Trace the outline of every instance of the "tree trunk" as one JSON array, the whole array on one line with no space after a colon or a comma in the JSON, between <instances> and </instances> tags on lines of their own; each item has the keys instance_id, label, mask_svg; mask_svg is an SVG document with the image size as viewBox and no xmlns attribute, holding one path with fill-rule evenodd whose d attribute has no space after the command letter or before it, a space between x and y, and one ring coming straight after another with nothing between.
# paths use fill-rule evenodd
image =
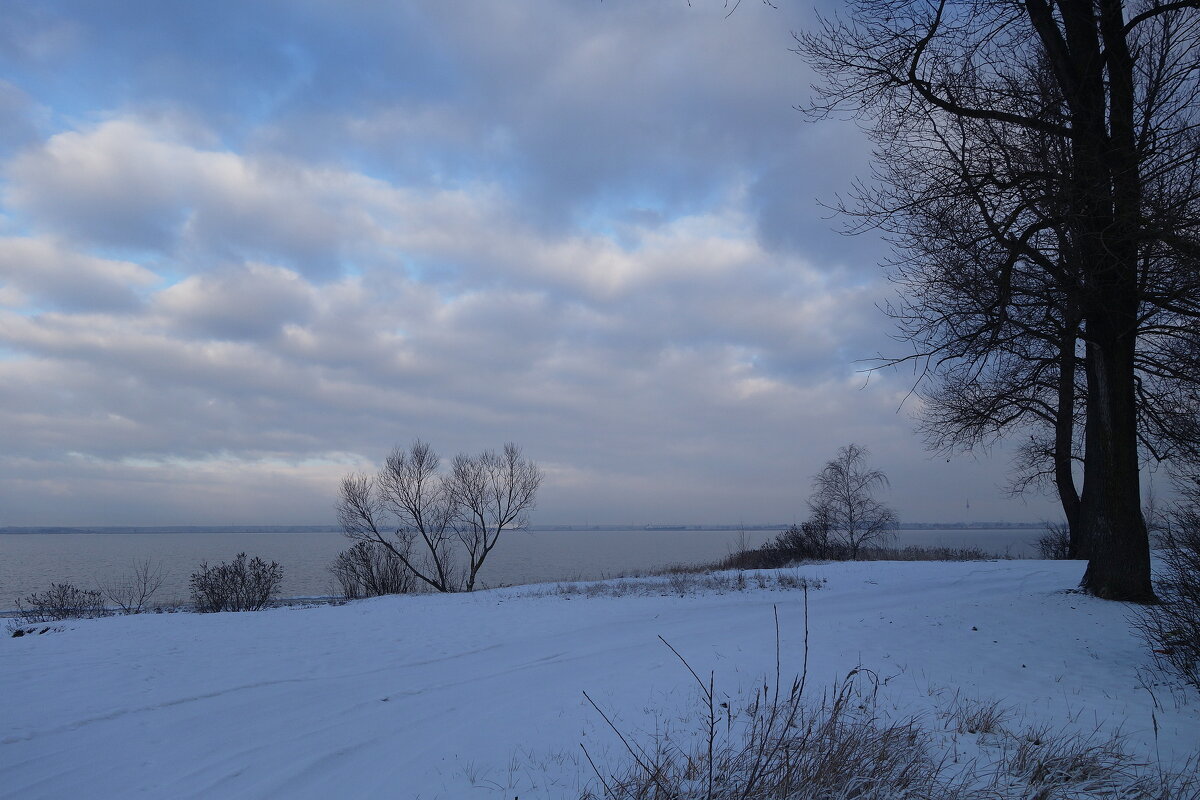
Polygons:
<instances>
[{"instance_id":1,"label":"tree trunk","mask_svg":"<svg viewBox=\"0 0 1200 800\"><path fill-rule=\"evenodd\" d=\"M1082 312L1086 347L1087 401L1084 480L1079 516L1080 536L1088 549L1090 562L1080 585L1091 594L1108 599L1139 602L1153 602L1148 535L1140 507L1135 370L1139 294L1138 255L1141 191L1137 146L1135 139L1133 62L1126 38L1123 0L1064 0L1059 4L1062 37L1053 29L1046 2L1029 0L1030 9L1071 113L1071 172L1067 187L1078 265L1084 279Z\"/></svg>"},{"instance_id":2,"label":"tree trunk","mask_svg":"<svg viewBox=\"0 0 1200 800\"><path fill-rule=\"evenodd\" d=\"M1078 329L1077 322L1065 322L1059 345L1059 372L1057 405L1055 421L1054 466L1054 477L1057 490L1067 523L1069 535L1069 557L1075 559L1089 558L1089 551L1080 522L1080 497L1075 485L1073 467L1076 356L1075 351Z\"/></svg>"},{"instance_id":3,"label":"tree trunk","mask_svg":"<svg viewBox=\"0 0 1200 800\"><path fill-rule=\"evenodd\" d=\"M1096 336L1097 341L1089 343L1087 360L1088 412L1085 430L1086 444L1085 478L1080 508L1080 524L1090 548L1090 559L1081 585L1087 592L1101 598L1135 602L1153 602L1155 598L1151 582L1148 534L1140 508L1140 500L1132 361L1134 344L1127 338Z\"/></svg>"}]
</instances>

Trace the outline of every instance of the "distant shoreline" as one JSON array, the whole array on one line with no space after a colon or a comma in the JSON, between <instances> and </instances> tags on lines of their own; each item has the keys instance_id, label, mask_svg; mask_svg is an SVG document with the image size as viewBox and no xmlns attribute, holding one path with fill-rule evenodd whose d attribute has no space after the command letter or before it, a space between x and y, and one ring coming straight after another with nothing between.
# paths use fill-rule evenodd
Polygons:
<instances>
[{"instance_id":1,"label":"distant shoreline","mask_svg":"<svg viewBox=\"0 0 1200 800\"><path fill-rule=\"evenodd\" d=\"M158 526L0 526L0 534L124 534L197 533L341 533L341 528L335 525L226 525L214 526L192 525L166 525ZM653 524L562 524L530 525L527 530L545 532L592 532L646 530L652 532L746 531L753 532L783 530L793 523L761 524ZM957 522L940 523L916 522L899 524L896 529L901 531L944 530L1038 530L1046 527L1044 522Z\"/></svg>"}]
</instances>

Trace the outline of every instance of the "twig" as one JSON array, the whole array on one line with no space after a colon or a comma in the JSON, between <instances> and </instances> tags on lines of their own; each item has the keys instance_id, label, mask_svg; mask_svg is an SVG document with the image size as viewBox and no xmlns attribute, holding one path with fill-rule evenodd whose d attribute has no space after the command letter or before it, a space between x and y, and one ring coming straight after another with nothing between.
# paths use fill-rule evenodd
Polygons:
<instances>
[{"instance_id":1,"label":"twig","mask_svg":"<svg viewBox=\"0 0 1200 800\"><path fill-rule=\"evenodd\" d=\"M661 791L666 789L662 785L658 769L652 769L643 758L647 754L643 751L639 752L640 748L635 749L613 722L584 690L583 694L585 698L600 715L609 727L617 736L638 765L642 769L648 774Z\"/></svg>"},{"instance_id":2,"label":"twig","mask_svg":"<svg viewBox=\"0 0 1200 800\"><path fill-rule=\"evenodd\" d=\"M583 751L588 762L591 766L594 772L604 788L606 798L609 797L615 796L601 773L596 766L585 746L580 741L580 746Z\"/></svg>"},{"instance_id":3,"label":"twig","mask_svg":"<svg viewBox=\"0 0 1200 800\"><path fill-rule=\"evenodd\" d=\"M808 587L806 582L802 587L803 591L804 632L803 645L803 657L801 677L799 682L798 695L803 697L807 677L809 653L809 620L808 597Z\"/></svg>"},{"instance_id":4,"label":"twig","mask_svg":"<svg viewBox=\"0 0 1200 800\"><path fill-rule=\"evenodd\" d=\"M660 634L658 637L676 656L697 681L707 701L708 719L707 752L707 790L706 797L711 799L714 782L714 771L713 758L716 724L716 719L714 699L714 687L715 673L710 671L710 679L707 686L683 656Z\"/></svg>"},{"instance_id":5,"label":"twig","mask_svg":"<svg viewBox=\"0 0 1200 800\"><path fill-rule=\"evenodd\" d=\"M775 703L778 701L779 688L781 681L781 642L779 620L778 609L777 604L773 604L773 608L775 629L775 650L776 672L776 680L774 694Z\"/></svg>"}]
</instances>

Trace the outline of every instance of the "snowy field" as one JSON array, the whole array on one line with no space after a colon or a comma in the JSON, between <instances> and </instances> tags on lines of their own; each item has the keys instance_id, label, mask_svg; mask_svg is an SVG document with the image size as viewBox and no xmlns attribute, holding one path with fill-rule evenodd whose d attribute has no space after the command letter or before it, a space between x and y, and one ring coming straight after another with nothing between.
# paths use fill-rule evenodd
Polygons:
<instances>
[{"instance_id":1,"label":"snowy field","mask_svg":"<svg viewBox=\"0 0 1200 800\"><path fill-rule=\"evenodd\" d=\"M583 756L582 743L603 768L621 757L621 744L582 695L586 691L628 735L643 736L668 725L683 732L697 722L696 683L657 636L665 637L705 678L713 670L718 697L736 710L765 679L774 682L776 653L773 605L778 606L784 681L802 669L804 629L803 592L773 588L672 595L665 579L660 588L617 597L556 594L552 585L458 595L378 598L335 607L278 609L255 613L143 615L61 623L49 634L0 639L0 798L324 798L347 797L452 798L573 797L594 778ZM999 699L1011 728L1044 726L1100 735L1120 730L1138 761L1179 768L1200 745L1200 701L1165 685L1144 686L1150 658L1128 622L1129 608L1071 593L1083 570L1077 562L1004 561L973 563L847 563L807 566L792 572L828 583L809 593L809 696L814 696L859 664L881 678L874 714L899 719L918 714L950 758L975 757L990 746L984 735L958 732L947 714L958 704Z\"/></svg>"}]
</instances>

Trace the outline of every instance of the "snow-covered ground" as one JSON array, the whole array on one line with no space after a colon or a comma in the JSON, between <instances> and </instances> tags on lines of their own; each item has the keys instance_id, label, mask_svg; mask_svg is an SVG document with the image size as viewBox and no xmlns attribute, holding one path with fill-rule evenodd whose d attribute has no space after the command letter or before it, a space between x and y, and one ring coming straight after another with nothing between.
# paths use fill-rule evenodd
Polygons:
<instances>
[{"instance_id":1,"label":"snow-covered ground","mask_svg":"<svg viewBox=\"0 0 1200 800\"><path fill-rule=\"evenodd\" d=\"M683 730L696 706L696 683L657 636L665 637L703 676L714 670L717 693L735 708L765 679L774 682L776 653L773 605L778 607L784 680L800 670L803 659L803 592L778 589L671 595L662 590L617 597L555 594L552 587L521 587L464 595L378 598L335 607L278 609L255 613L145 615L63 623L47 634L0 639L0 798L250 797L311 798L356 797L572 797L591 778L580 744L600 762L616 762L621 745L584 698L584 690L631 735L670 725ZM980 747L970 734L955 734L943 714L957 702L998 700L1011 711L1010 726L1048 724L1056 730L1121 731L1139 761L1179 766L1200 744L1200 700L1162 686L1148 691L1141 676L1151 661L1129 623L1130 608L1072 593L1083 567L1075 562L1004 561L972 563L845 563L799 567L797 574L828 580L824 588L809 592L809 694L814 695L859 664L883 678L877 713L900 718L917 713L954 750Z\"/></svg>"}]
</instances>

